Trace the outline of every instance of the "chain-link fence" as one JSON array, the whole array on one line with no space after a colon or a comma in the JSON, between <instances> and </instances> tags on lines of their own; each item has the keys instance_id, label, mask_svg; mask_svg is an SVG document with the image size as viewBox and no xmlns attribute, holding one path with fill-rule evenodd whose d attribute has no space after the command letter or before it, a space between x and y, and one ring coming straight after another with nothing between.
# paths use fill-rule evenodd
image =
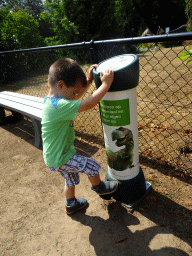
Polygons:
<instances>
[{"instance_id":1,"label":"chain-link fence","mask_svg":"<svg viewBox=\"0 0 192 256\"><path fill-rule=\"evenodd\" d=\"M138 111L139 147L140 157L141 161L163 166L167 168L169 166L180 172L191 175L192 173L192 98L192 78L191 74L192 62L186 65L186 59L177 59L183 51L189 51L188 45L192 42L192 33L179 34L156 36L140 38L123 39L92 42L85 42L74 44L51 47L13 51L0 53L0 91L7 90L35 96L44 97L48 93L47 77L49 66L56 60L61 57L70 57L76 60L81 64L86 74L91 64L100 62L108 58L116 55L132 53L138 55L140 66L140 79L137 88ZM75 123L76 131L78 135L101 144L104 146L102 129L101 125L99 107L97 106L91 110L78 114ZM96 89L93 83L84 97L86 97Z\"/></svg>"}]
</instances>

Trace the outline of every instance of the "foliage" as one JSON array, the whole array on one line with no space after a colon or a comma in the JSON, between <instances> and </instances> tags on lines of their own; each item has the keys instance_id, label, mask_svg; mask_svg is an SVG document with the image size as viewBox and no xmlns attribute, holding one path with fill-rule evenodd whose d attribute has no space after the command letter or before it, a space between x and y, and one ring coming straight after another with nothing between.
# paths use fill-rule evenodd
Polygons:
<instances>
[{"instance_id":1,"label":"foliage","mask_svg":"<svg viewBox=\"0 0 192 256\"><path fill-rule=\"evenodd\" d=\"M59 0L55 2L49 1L45 1L45 5L46 9L42 14L41 12L41 18L42 18L47 22L49 23L50 27L54 32L54 36L50 37L45 38L47 44L50 45L55 45L62 44L70 42L73 42L78 34L77 25L76 27L72 21L71 23L67 17L66 18L65 10L63 5L63 1Z\"/></svg>"},{"instance_id":2,"label":"foliage","mask_svg":"<svg viewBox=\"0 0 192 256\"><path fill-rule=\"evenodd\" d=\"M144 28L145 30L145 25L142 16L140 16L138 12L135 4L133 0L124 1L122 0L116 0L115 3L115 10L114 14L117 21L117 23L119 26L119 30L123 32L124 33L120 36L131 37L133 37L138 35L138 31L140 30L143 32Z\"/></svg>"},{"instance_id":3,"label":"foliage","mask_svg":"<svg viewBox=\"0 0 192 256\"><path fill-rule=\"evenodd\" d=\"M115 10L115 0L109 0L102 1L94 0L90 1L84 0L63 0L63 5L65 12L67 18L77 26L79 34L78 39L81 41L93 39L109 39L113 33L114 36L117 26L114 16Z\"/></svg>"},{"instance_id":4,"label":"foliage","mask_svg":"<svg viewBox=\"0 0 192 256\"><path fill-rule=\"evenodd\" d=\"M84 41L92 39L99 39L103 38L108 39L113 32L113 35L116 28L115 24L114 9L114 1L107 0L103 1L99 1L93 0L94 1L78 0L59 0L55 2L48 0L44 2L46 10L40 15L44 20L49 23L50 26L55 33L53 37L45 39L48 44L60 44L80 41ZM107 15L110 13L112 15Z\"/></svg>"},{"instance_id":5,"label":"foliage","mask_svg":"<svg viewBox=\"0 0 192 256\"><path fill-rule=\"evenodd\" d=\"M140 18L141 16L143 21L142 22L146 25L144 26L148 27L153 34L156 34L159 26L164 29L167 27L170 27L172 31L173 30L179 27L184 24L186 24L185 9L185 0L170 0L169 3L165 0L141 1L143 0L134 0L133 5L135 9L135 11Z\"/></svg>"},{"instance_id":6,"label":"foliage","mask_svg":"<svg viewBox=\"0 0 192 256\"><path fill-rule=\"evenodd\" d=\"M149 43L145 44L140 44L138 47L141 49L145 49L148 48L146 49L154 48L156 45L156 43Z\"/></svg>"},{"instance_id":7,"label":"foliage","mask_svg":"<svg viewBox=\"0 0 192 256\"><path fill-rule=\"evenodd\" d=\"M174 29L186 23L185 10L185 0L170 0L169 6L165 0L141 1L143 0L129 0L125 1L121 0L112 0L98 1L94 0L90 1L84 0L57 0L59 1L46 0L45 3L46 11L43 12L42 16L49 24L56 35L46 39L47 44L59 44L90 40L90 39L97 40L121 37L130 37L139 36L148 26L154 35L156 34L159 26L164 29L168 26Z\"/></svg>"},{"instance_id":8,"label":"foliage","mask_svg":"<svg viewBox=\"0 0 192 256\"><path fill-rule=\"evenodd\" d=\"M188 19L187 25L187 29L188 31L192 31L192 0L185 0L186 4L186 7L185 12Z\"/></svg>"},{"instance_id":9,"label":"foliage","mask_svg":"<svg viewBox=\"0 0 192 256\"><path fill-rule=\"evenodd\" d=\"M147 26L153 34L156 34L159 26L162 28L169 27L173 30L179 27L187 22L186 15L189 21L188 24L188 29L191 29L191 12L192 0L170 0L168 4L166 0L154 0L150 1L136 0L100 0L102 1L94 0L90 1L84 0L45 0L43 3L42 0L1 0L0 7L0 13L1 49L16 49L26 47L34 47L38 46L37 41L42 45L42 39L39 41L39 33L45 40L47 45L54 45L84 41L108 39L122 37L133 37L140 36ZM22 25L24 27L30 26L26 31L30 31L31 37L33 33L37 40L33 39L21 44L21 26L14 25L15 19L11 16L19 16L18 10L23 11L29 18L29 24ZM23 32L23 36L22 40L28 40L25 36L27 32ZM16 38L12 38L19 35L20 41ZM35 29L33 31L31 28L31 23ZM8 23L11 28L9 32L8 28ZM14 27L14 34L11 32ZM16 32L17 27L19 31Z\"/></svg>"},{"instance_id":10,"label":"foliage","mask_svg":"<svg viewBox=\"0 0 192 256\"><path fill-rule=\"evenodd\" d=\"M40 46L43 42L43 38L40 35L38 29L38 25L39 27L38 21L33 18L33 16L27 13L21 9L19 8L11 12L5 7L4 7L0 9L0 23L1 45L1 50L8 50L15 49L28 48Z\"/></svg>"},{"instance_id":11,"label":"foliage","mask_svg":"<svg viewBox=\"0 0 192 256\"><path fill-rule=\"evenodd\" d=\"M2 0L2 6L6 7L10 10L13 11L17 9L17 8L21 8L22 9L26 12L32 15L34 18L39 19L40 13L44 10L44 6L42 1L40 0L6 0Z\"/></svg>"},{"instance_id":12,"label":"foliage","mask_svg":"<svg viewBox=\"0 0 192 256\"><path fill-rule=\"evenodd\" d=\"M181 52L181 55L177 58L180 59L184 59L188 58L186 59L190 58L187 62L186 64L190 63L192 60L192 45L188 47L188 50L190 51L185 51Z\"/></svg>"},{"instance_id":13,"label":"foliage","mask_svg":"<svg viewBox=\"0 0 192 256\"><path fill-rule=\"evenodd\" d=\"M44 10L44 5L42 1L43 0L2 0L2 4L0 4L0 8L2 6L7 7L10 11L14 11L15 10L19 7L20 8L29 14L31 14L39 23L39 29L41 36L45 37L48 36L53 36L53 34L49 28L48 24L42 19L40 17L41 12L45 11Z\"/></svg>"}]
</instances>

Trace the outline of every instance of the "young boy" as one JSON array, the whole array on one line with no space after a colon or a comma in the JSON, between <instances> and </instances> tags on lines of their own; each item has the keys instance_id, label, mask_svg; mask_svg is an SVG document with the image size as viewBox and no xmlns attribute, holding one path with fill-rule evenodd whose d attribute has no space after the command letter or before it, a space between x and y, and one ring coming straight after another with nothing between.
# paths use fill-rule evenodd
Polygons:
<instances>
[{"instance_id":1,"label":"young boy","mask_svg":"<svg viewBox=\"0 0 192 256\"><path fill-rule=\"evenodd\" d=\"M87 205L87 200L83 198L75 199L75 187L79 182L79 173L85 173L88 177L94 191L100 195L110 194L116 191L119 183L115 181L109 181L105 182L100 180L99 172L101 167L94 159L77 155L74 146L74 142L75 136L74 132L73 121L78 111L79 112L86 111L94 107L103 97L109 89L112 83L114 77L114 73L112 70L108 70L101 74L102 85L90 96L84 100L78 100L85 92L93 80L92 70L98 65L94 65L90 68L88 79L85 75L79 64L74 60L67 58L62 58L52 64L49 70L48 82L50 87L48 95L44 100L44 106L42 118L42 128L43 150L44 161L52 172L59 172L65 178L66 214L71 214L84 207Z\"/></svg>"}]
</instances>

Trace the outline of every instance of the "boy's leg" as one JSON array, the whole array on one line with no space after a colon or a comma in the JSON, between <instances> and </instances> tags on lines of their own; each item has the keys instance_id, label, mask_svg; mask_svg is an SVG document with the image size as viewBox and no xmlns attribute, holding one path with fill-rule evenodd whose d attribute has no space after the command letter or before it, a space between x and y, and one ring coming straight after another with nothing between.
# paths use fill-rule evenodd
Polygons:
<instances>
[{"instance_id":1,"label":"boy's leg","mask_svg":"<svg viewBox=\"0 0 192 256\"><path fill-rule=\"evenodd\" d=\"M88 176L88 178L92 185L95 186L99 185L101 181L99 174L96 175L92 177Z\"/></svg>"},{"instance_id":2,"label":"boy's leg","mask_svg":"<svg viewBox=\"0 0 192 256\"><path fill-rule=\"evenodd\" d=\"M65 178L65 190L66 204L65 209L66 207L66 213L69 215L74 213L79 210L83 208L87 205L87 200L83 198L76 198L75 195L75 185L79 184L79 175L78 173L74 173L66 172L60 168L59 173L60 171L61 176Z\"/></svg>"},{"instance_id":3,"label":"boy's leg","mask_svg":"<svg viewBox=\"0 0 192 256\"><path fill-rule=\"evenodd\" d=\"M118 182L116 181L103 181L100 179L99 172L101 168L99 164L93 159L91 158L87 158L87 161L82 171L80 172L87 174L88 178L92 185L92 188L97 194L102 195L106 195L114 193L118 188Z\"/></svg>"},{"instance_id":4,"label":"boy's leg","mask_svg":"<svg viewBox=\"0 0 192 256\"><path fill-rule=\"evenodd\" d=\"M75 186L65 186L65 195L66 199L70 199L75 197Z\"/></svg>"},{"instance_id":5,"label":"boy's leg","mask_svg":"<svg viewBox=\"0 0 192 256\"><path fill-rule=\"evenodd\" d=\"M65 190L66 204L66 213L69 215L74 213L79 210L83 208L87 205L87 200L83 198L80 198L76 199L75 196L75 186L65 186Z\"/></svg>"},{"instance_id":6,"label":"boy's leg","mask_svg":"<svg viewBox=\"0 0 192 256\"><path fill-rule=\"evenodd\" d=\"M57 168L53 167L49 167L50 171L52 172L56 172L58 171L65 180L65 187L66 205L66 212L67 214L71 214L83 208L87 205L87 200L83 198L80 198L76 199L75 196L75 185L79 184L79 174L77 173L72 173L65 170L65 166L64 166Z\"/></svg>"},{"instance_id":7,"label":"boy's leg","mask_svg":"<svg viewBox=\"0 0 192 256\"><path fill-rule=\"evenodd\" d=\"M101 168L100 166L94 159L86 157L74 155L66 164L59 168L59 171L61 174L66 180L66 186L74 186L78 184L79 182L79 172L81 173L85 173L88 177L92 185L92 188L97 194L102 195L106 195L114 193L117 190L118 186L118 182L116 181L101 181L99 174L99 172ZM83 198L79 199L77 199L76 205L72 206L66 206L67 213L70 214L79 209L84 208L87 204L87 200ZM66 188L65 193L66 191L66 198L70 200L70 197L74 195L73 200L75 199L75 192L74 188ZM74 207L74 211L73 211L72 207ZM77 209L75 208L77 205Z\"/></svg>"},{"instance_id":8,"label":"boy's leg","mask_svg":"<svg viewBox=\"0 0 192 256\"><path fill-rule=\"evenodd\" d=\"M96 192L97 194L101 196L104 195L109 195L114 193L118 188L118 181L101 181L99 185L94 186L93 184L92 186L92 190Z\"/></svg>"}]
</instances>

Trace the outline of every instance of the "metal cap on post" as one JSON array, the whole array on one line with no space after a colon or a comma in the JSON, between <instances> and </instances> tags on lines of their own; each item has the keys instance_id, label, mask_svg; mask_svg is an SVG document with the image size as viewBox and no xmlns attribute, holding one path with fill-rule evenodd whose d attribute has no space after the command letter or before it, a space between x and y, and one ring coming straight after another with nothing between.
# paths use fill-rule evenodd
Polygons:
<instances>
[{"instance_id":1,"label":"metal cap on post","mask_svg":"<svg viewBox=\"0 0 192 256\"><path fill-rule=\"evenodd\" d=\"M151 184L145 182L143 172L139 165L138 138L137 110L136 87L138 85L139 77L139 60L137 56L132 54L125 54L110 58L100 63L97 68L93 70L93 77L97 88L101 85L100 72L103 72L107 69L114 69L114 80L109 90L101 101L100 108L106 151L108 164L108 168L106 172L106 180L118 180L120 186L113 196L117 200L130 205L139 200L145 195L151 185ZM110 199L111 196L104 196L103 199Z\"/></svg>"}]
</instances>

